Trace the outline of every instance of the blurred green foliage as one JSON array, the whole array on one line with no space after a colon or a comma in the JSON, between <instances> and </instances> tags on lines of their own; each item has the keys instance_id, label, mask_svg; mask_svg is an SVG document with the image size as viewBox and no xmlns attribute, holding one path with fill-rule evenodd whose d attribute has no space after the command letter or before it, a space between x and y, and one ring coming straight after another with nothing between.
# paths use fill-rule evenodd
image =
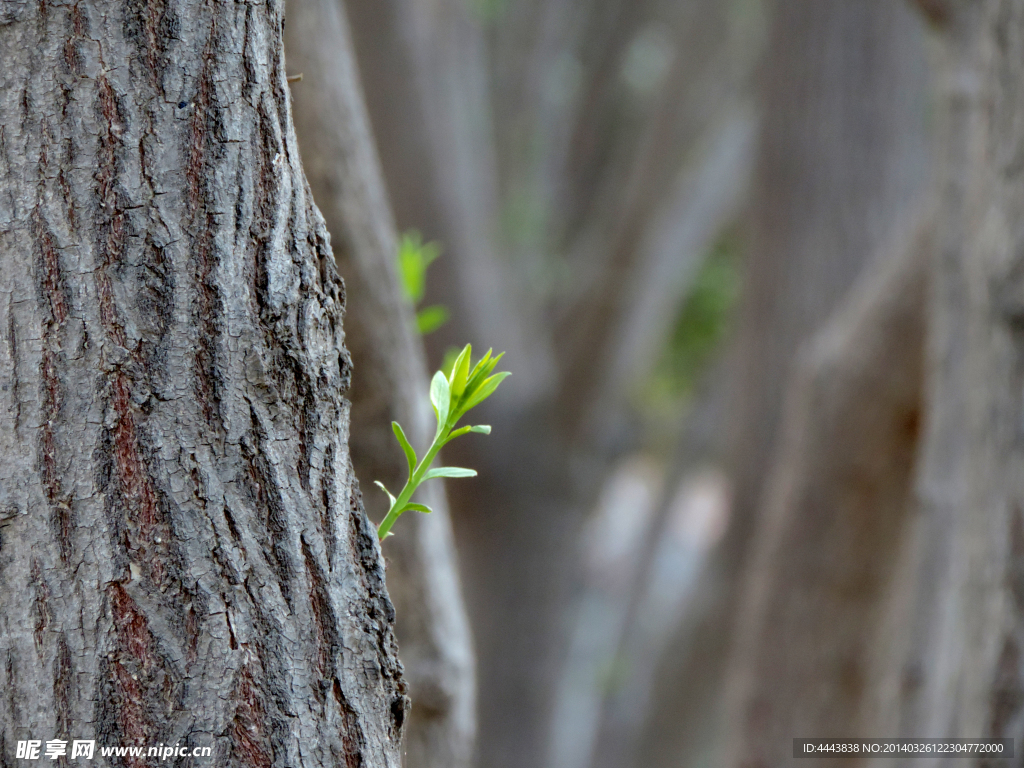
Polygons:
<instances>
[{"instance_id":1,"label":"blurred green foliage","mask_svg":"<svg viewBox=\"0 0 1024 768\"><path fill-rule=\"evenodd\" d=\"M418 307L425 295L427 267L441 254L441 246L435 242L424 243L419 232L412 230L402 235L397 259L399 278L406 295L414 307ZM418 330L423 336L436 330L447 322L449 315L448 309L441 305L434 305L418 310L416 316Z\"/></svg>"},{"instance_id":2,"label":"blurred green foliage","mask_svg":"<svg viewBox=\"0 0 1024 768\"><path fill-rule=\"evenodd\" d=\"M652 377L650 394L656 400L677 400L691 395L700 376L712 361L726 337L739 294L741 238L735 229L730 229L720 236L703 262L679 311L672 334Z\"/></svg>"}]
</instances>

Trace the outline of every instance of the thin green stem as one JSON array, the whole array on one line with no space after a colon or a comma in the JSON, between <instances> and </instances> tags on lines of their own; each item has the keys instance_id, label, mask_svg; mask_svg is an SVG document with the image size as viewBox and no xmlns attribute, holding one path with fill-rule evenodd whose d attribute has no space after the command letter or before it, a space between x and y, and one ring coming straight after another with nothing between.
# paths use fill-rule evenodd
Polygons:
<instances>
[{"instance_id":1,"label":"thin green stem","mask_svg":"<svg viewBox=\"0 0 1024 768\"><path fill-rule=\"evenodd\" d=\"M430 381L430 400L438 420L436 432L427 452L420 461L398 422L392 422L392 428L410 464L410 476L396 499L382 484L377 483L387 494L392 503L388 512L378 529L378 538L384 540L397 520L408 508L427 513L433 511L425 505L410 501L423 479L437 477L471 477L476 475L475 470L457 467L441 467L431 472L430 467L442 447L456 437L472 432L489 434L490 426L468 426L455 430L456 426L463 415L491 395L509 372L489 375L504 353L492 358L490 350L470 369L472 347L467 344L455 360L448 375L439 370Z\"/></svg>"},{"instance_id":2,"label":"thin green stem","mask_svg":"<svg viewBox=\"0 0 1024 768\"><path fill-rule=\"evenodd\" d=\"M413 494L422 480L422 476L426 473L444 442L441 432L435 438L429 450L413 471L399 495L395 500L385 518L378 528L378 537L381 541L385 538L396 521L405 510L405 505L410 501Z\"/></svg>"}]
</instances>

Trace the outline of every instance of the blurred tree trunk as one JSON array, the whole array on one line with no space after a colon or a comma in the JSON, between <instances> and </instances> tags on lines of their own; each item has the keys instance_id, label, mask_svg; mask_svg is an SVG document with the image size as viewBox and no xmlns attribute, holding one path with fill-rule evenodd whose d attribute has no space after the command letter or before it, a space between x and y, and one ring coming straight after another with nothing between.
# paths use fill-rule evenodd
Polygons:
<instances>
[{"instance_id":1,"label":"blurred tree trunk","mask_svg":"<svg viewBox=\"0 0 1024 768\"><path fill-rule=\"evenodd\" d=\"M454 320L430 340L438 358L446 345L471 340L506 350L513 376L502 396L484 405L494 433L477 444L454 445L450 461L478 467L481 477L449 488L480 664L480 763L485 766L543 765L551 738L552 701L579 590L579 535L605 475L629 430L627 393L636 380L607 365L635 327L646 302L669 307L685 291L687 268L714 232L691 226L685 253L665 241L666 219L681 210L678 219L720 222L742 188L747 130L725 131L731 142L718 154L728 178L703 188L701 149L712 143L736 102L721 97L737 72L695 52L714 48L728 29L726 9L718 2L696 3L704 34L674 41L666 77L657 79L638 126L625 108L608 120L629 139L609 150L615 162L600 167L603 202L570 232L562 220L542 224L539 238L509 245L502 221L517 216L517 202L543 205L559 193L573 127L607 105L562 103L550 92L551 83L572 72L572 47L580 43L570 21L579 13L614 19L632 12L625 2L618 10L591 3L523 3L487 18L488 3L352 0L347 2L369 108L398 222L441 241L446 253L431 270L432 299L450 305ZM618 39L601 73L605 83L582 89L605 99L604 87L626 104L620 73L637 18L620 28L608 27L609 37ZM552 274L552 257L574 249L573 274L557 296L536 287ZM671 311L640 317L654 336L664 332ZM511 126L493 115L507 115L506 93L525 106ZM589 312L586 288L599 287L602 312ZM559 361L551 354L556 340L572 350ZM672 264L680 264L681 278L660 279ZM542 139L541 159L534 159L532 134ZM574 242L553 250L549 234ZM562 331L571 325L577 345ZM518 67L525 50L532 63Z\"/></svg>"},{"instance_id":2,"label":"blurred tree trunk","mask_svg":"<svg viewBox=\"0 0 1024 768\"><path fill-rule=\"evenodd\" d=\"M365 514L349 459L348 355L342 345L344 296L322 219L313 205L298 158L282 56L283 5L99 2L75 4L5 4L0 11L0 46L6 52L0 97L0 334L0 534L0 646L5 694L0 702L0 752L8 765L18 739L95 738L102 745L211 745L218 764L237 766L397 766L406 706L379 546Z\"/></svg>"},{"instance_id":3,"label":"blurred tree trunk","mask_svg":"<svg viewBox=\"0 0 1024 768\"><path fill-rule=\"evenodd\" d=\"M356 473L366 484L378 479L391 489L402 487L407 475L406 459L392 433L391 421L399 421L418 450L429 444L433 431L423 350L408 301L403 295L396 274L397 238L353 55L344 8L335 0L296 0L289 7L286 41L290 69L304 77L294 88L296 130L311 188L330 230L339 268L352 297L347 305L346 340L353 359L351 450ZM434 481L418 492L435 513L430 515L408 514L384 547L388 562L388 585L397 613L396 629L412 700L405 741L405 764L411 768L457 768L470 765L476 720L473 648L460 587L444 485ZM376 492L365 501L373 519L382 520L387 510L385 494Z\"/></svg>"},{"instance_id":4,"label":"blurred tree trunk","mask_svg":"<svg viewBox=\"0 0 1024 768\"><path fill-rule=\"evenodd\" d=\"M878 683L870 674L887 598L895 584L911 516L914 469L918 448L923 367L925 268L932 251L934 218L923 213L914 229L880 255L830 321L802 350L790 388L777 454L761 512L737 622L731 700L728 766L776 765L789 759L792 735L862 736L858 722Z\"/></svg>"},{"instance_id":5,"label":"blurred tree trunk","mask_svg":"<svg viewBox=\"0 0 1024 768\"><path fill-rule=\"evenodd\" d=\"M901 0L851 4L840 0L801 0L774 4L771 39L761 74L762 133L750 215L750 254L746 268L746 289L736 347L736 414L731 425L735 473L736 530L748 532L778 440L780 414L796 351L827 319L859 275L865 263L907 223L907 216L925 180L927 134L925 128L927 77L922 24Z\"/></svg>"},{"instance_id":6,"label":"blurred tree trunk","mask_svg":"<svg viewBox=\"0 0 1024 768\"><path fill-rule=\"evenodd\" d=\"M452 307L452 322L434 337L434 354L439 358L445 344L474 340L507 352L513 375L499 397L485 404L480 419L495 426L492 434L462 447L473 455L445 459L478 469L481 478L452 484L450 489L460 555L479 658L479 690L490 692L479 700L481 766L540 765L546 733L549 691L555 675L551 639L559 636L557 607L562 603L574 552L552 552L572 537L563 528L563 511L571 501L565 477L565 461L536 407L537 393L550 385L550 367L543 362L545 338L535 333L532 345L525 344L511 280L496 252L497 195L487 118L486 62L480 25L460 3L417 4L399 0L360 2L348 2L367 100L398 222L442 243L445 253L431 269L428 280L433 299ZM544 536L535 526L543 519Z\"/></svg>"},{"instance_id":7,"label":"blurred tree trunk","mask_svg":"<svg viewBox=\"0 0 1024 768\"><path fill-rule=\"evenodd\" d=\"M926 173L925 101L927 78L921 23L899 0L849 4L840 0L802 0L772 4L772 28L760 78L761 134L751 202L746 287L732 357L732 396L729 461L735 482L732 521L726 539L708 567L703 609L680 628L672 658L666 659L662 700L644 738L643 762L657 766L678 765L680 753L692 761L707 760L723 737L719 714L729 645L745 583L741 577L752 548L761 546L755 528L767 476L778 451L782 408L794 369L797 351L826 321L874 254L893 254L881 249L905 227Z\"/></svg>"},{"instance_id":8,"label":"blurred tree trunk","mask_svg":"<svg viewBox=\"0 0 1024 768\"><path fill-rule=\"evenodd\" d=\"M926 435L918 489L922 508L911 577L887 674L894 682L878 711L899 735L986 736L1024 737L1024 452L1021 390L1024 383L1024 241L1019 223L1024 215L1024 165L1021 161L1024 119L1024 1L992 0L973 4L927 3L942 28L944 58L941 81L940 204L930 306Z\"/></svg>"}]
</instances>

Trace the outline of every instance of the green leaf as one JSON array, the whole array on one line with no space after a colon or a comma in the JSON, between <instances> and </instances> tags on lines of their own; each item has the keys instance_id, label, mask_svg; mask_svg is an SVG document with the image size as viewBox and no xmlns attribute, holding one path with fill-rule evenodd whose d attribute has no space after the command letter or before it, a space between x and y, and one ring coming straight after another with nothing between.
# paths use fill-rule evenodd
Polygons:
<instances>
[{"instance_id":1,"label":"green leaf","mask_svg":"<svg viewBox=\"0 0 1024 768\"><path fill-rule=\"evenodd\" d=\"M449 317L449 311L444 305L433 305L418 312L416 316L417 326L418 332L422 335L426 335L438 329L448 321Z\"/></svg>"},{"instance_id":2,"label":"green leaf","mask_svg":"<svg viewBox=\"0 0 1024 768\"><path fill-rule=\"evenodd\" d=\"M472 428L468 426L464 426L450 433L445 440L445 444L458 437L467 434Z\"/></svg>"},{"instance_id":3,"label":"green leaf","mask_svg":"<svg viewBox=\"0 0 1024 768\"><path fill-rule=\"evenodd\" d=\"M380 482L376 483L391 499L391 507L383 522L378 527L378 536L383 540L401 514L409 510L430 513L431 509L426 505L409 502L420 484L430 479L476 477L477 471L459 467L428 468L440 448L455 438L469 433L490 434L490 425L479 425L455 427L464 413L490 396L510 373L506 372L490 375L505 353L493 357L490 349L470 370L472 346L468 344L460 351L451 348L446 355L445 367L434 374L430 386L430 398L437 420L437 431L429 449L422 460L417 459L416 454L402 428L397 422L392 422L392 428L406 456L410 469L410 476L400 495L402 502L401 508L395 498Z\"/></svg>"},{"instance_id":4,"label":"green leaf","mask_svg":"<svg viewBox=\"0 0 1024 768\"><path fill-rule=\"evenodd\" d=\"M440 255L441 247L435 242L423 243L419 232L412 230L403 235L399 245L398 258L398 271L401 284L407 297L414 306L422 300L425 292L426 272L428 266Z\"/></svg>"},{"instance_id":5,"label":"green leaf","mask_svg":"<svg viewBox=\"0 0 1024 768\"><path fill-rule=\"evenodd\" d=\"M416 454L398 421L392 421L392 426L394 433L406 456L409 468L410 476L415 468L417 460Z\"/></svg>"},{"instance_id":6,"label":"green leaf","mask_svg":"<svg viewBox=\"0 0 1024 768\"><path fill-rule=\"evenodd\" d=\"M435 478L444 477L459 478L470 477L474 477L478 474L475 470L455 467L439 467L429 470L424 477L424 481Z\"/></svg>"},{"instance_id":7,"label":"green leaf","mask_svg":"<svg viewBox=\"0 0 1024 768\"><path fill-rule=\"evenodd\" d=\"M449 346L445 351L443 360L440 369L446 376L450 380L455 363L460 354L460 350L455 347Z\"/></svg>"},{"instance_id":8,"label":"green leaf","mask_svg":"<svg viewBox=\"0 0 1024 768\"><path fill-rule=\"evenodd\" d=\"M508 372L503 372L494 375L484 381L472 396L467 402L465 409L467 411L482 402L494 392L502 381L511 374Z\"/></svg>"},{"instance_id":9,"label":"green leaf","mask_svg":"<svg viewBox=\"0 0 1024 768\"><path fill-rule=\"evenodd\" d=\"M464 426L450 433L445 441L445 444L460 436L470 433L486 434L490 434L492 428L488 425L478 425L476 426Z\"/></svg>"},{"instance_id":10,"label":"green leaf","mask_svg":"<svg viewBox=\"0 0 1024 768\"><path fill-rule=\"evenodd\" d=\"M406 295L410 302L415 305L422 300L425 288L425 268L419 232L411 232L403 235L399 246L398 263L400 281Z\"/></svg>"},{"instance_id":11,"label":"green leaf","mask_svg":"<svg viewBox=\"0 0 1024 768\"><path fill-rule=\"evenodd\" d=\"M486 366L490 359L493 351L493 349L489 349L480 360L476 363L471 372L469 378L471 380L478 378L484 366Z\"/></svg>"},{"instance_id":12,"label":"green leaf","mask_svg":"<svg viewBox=\"0 0 1024 768\"><path fill-rule=\"evenodd\" d=\"M430 399L435 411L438 423L438 434L442 431L448 419L450 404L450 391L448 381L442 372L438 371L434 376L431 382L430 391Z\"/></svg>"},{"instance_id":13,"label":"green leaf","mask_svg":"<svg viewBox=\"0 0 1024 768\"><path fill-rule=\"evenodd\" d=\"M377 486L386 493L390 500L390 507L395 507L396 499L387 489L380 481L374 481Z\"/></svg>"},{"instance_id":14,"label":"green leaf","mask_svg":"<svg viewBox=\"0 0 1024 768\"><path fill-rule=\"evenodd\" d=\"M493 358L490 358L490 350L485 358L480 361L471 375L466 387L466 399L469 400L475 393L487 378L504 355L504 352ZM464 412L472 406L466 406Z\"/></svg>"},{"instance_id":15,"label":"green leaf","mask_svg":"<svg viewBox=\"0 0 1024 768\"><path fill-rule=\"evenodd\" d=\"M405 506L405 510L411 510L416 511L427 514L434 512L429 506L423 504L415 503L409 503Z\"/></svg>"},{"instance_id":16,"label":"green leaf","mask_svg":"<svg viewBox=\"0 0 1024 768\"><path fill-rule=\"evenodd\" d=\"M462 351L456 361L453 367L450 381L452 397L456 398L460 397L465 391L469 373L469 368L472 348L470 344L467 344Z\"/></svg>"}]
</instances>

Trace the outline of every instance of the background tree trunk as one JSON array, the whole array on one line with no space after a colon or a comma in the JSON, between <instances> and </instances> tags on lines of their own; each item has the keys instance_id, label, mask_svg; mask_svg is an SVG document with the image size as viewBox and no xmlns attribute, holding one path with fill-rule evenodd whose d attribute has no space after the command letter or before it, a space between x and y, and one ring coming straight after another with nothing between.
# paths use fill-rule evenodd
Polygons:
<instances>
[{"instance_id":1,"label":"background tree trunk","mask_svg":"<svg viewBox=\"0 0 1024 768\"><path fill-rule=\"evenodd\" d=\"M878 255L878 267L869 269L830 322L802 350L790 390L778 448L745 579L733 657L727 766L776 765L789 759L792 734L810 733L836 737L867 736L858 723L878 681L869 677L887 598L900 573L900 556L913 512L912 493L921 417L925 276L933 241L934 217L924 213L911 231Z\"/></svg>"},{"instance_id":2,"label":"background tree trunk","mask_svg":"<svg viewBox=\"0 0 1024 768\"><path fill-rule=\"evenodd\" d=\"M781 418L798 350L826 323L873 255L889 256L914 210L913 201L927 180L927 135L925 123L928 74L921 20L900 0L852 4L837 0L801 0L769 4L770 31L758 82L761 121L747 230L749 245L744 271L745 285L729 362L729 398L726 455L733 485L732 515L727 535L704 572L698 611L684 622L665 661L660 701L645 733L642 763L657 766L691 765L717 764L717 749L739 737L724 732L721 695L730 660L728 652L744 588L744 569L757 543L756 522L779 444Z\"/></svg>"},{"instance_id":3,"label":"background tree trunk","mask_svg":"<svg viewBox=\"0 0 1024 768\"><path fill-rule=\"evenodd\" d=\"M0 328L0 520L0 655L5 694L0 699L0 751L6 762L19 738L95 738L103 743L212 745L218 763L241 766L397 765L406 705L378 543L362 507L347 448L349 361L342 345L343 292L321 217L312 204L295 146L282 55L283 5L200 5L165 2L4 5L0 19L0 44L6 56L0 89Z\"/></svg>"},{"instance_id":4,"label":"background tree trunk","mask_svg":"<svg viewBox=\"0 0 1024 768\"><path fill-rule=\"evenodd\" d=\"M851 4L836 0L800 0L773 4L771 35L761 79L762 129L752 199L747 286L736 343L735 416L731 426L737 524L749 527L753 509L760 502L766 470L771 462L785 392L797 349L824 323L852 286L866 262L897 235L927 177L926 101L928 78L921 22L902 0L885 0L870 4Z\"/></svg>"},{"instance_id":5,"label":"background tree trunk","mask_svg":"<svg viewBox=\"0 0 1024 768\"><path fill-rule=\"evenodd\" d=\"M433 435L434 424L427 397L428 386L423 350L409 303L400 288L396 274L397 242L395 227L362 94L343 6L336 0L297 0L289 5L286 43L290 70L303 73L303 81L294 87L295 122L309 183L330 230L339 268L350 293L346 318L346 340L353 359L351 450L356 473L367 484L377 479L397 493L408 475L407 463L390 427L396 419L421 453ZM470 763L476 726L474 653L462 596L444 485L434 480L417 493L434 511L431 515L407 514L383 548L388 560L388 588L396 607L396 629L412 700L405 740L405 764L411 768L459 768ZM372 520L382 520L387 511L386 496L378 491L365 501Z\"/></svg>"},{"instance_id":6,"label":"background tree trunk","mask_svg":"<svg viewBox=\"0 0 1024 768\"><path fill-rule=\"evenodd\" d=\"M972 735L1013 737L1019 745L1024 734L1024 495L1021 387L1024 383L1024 249L1019 223L1024 215L1024 166L1021 162L1024 107L1024 1L992 0L973 4L941 4L943 60L940 82L940 208L930 296L926 427L918 486L921 510L903 602L905 620L897 625L885 677L894 681L877 710L902 734L934 733L952 737ZM939 758L926 764L947 765Z\"/></svg>"},{"instance_id":7,"label":"background tree trunk","mask_svg":"<svg viewBox=\"0 0 1024 768\"><path fill-rule=\"evenodd\" d=\"M662 339L691 271L673 265L695 263L742 191L750 130L721 130L736 113L734 100L720 98L742 69L702 61L698 52L712 48L732 30L722 3L698 2L691 13L670 13L673 3L652 3L680 25L668 26L673 54L638 112L623 89L620 69L639 20L614 28L620 11L587 2L507 4L490 17L484 3L354 0L346 2L382 163L400 228L416 228L445 248L428 281L435 300L450 306L454 320L429 340L435 360L450 345L470 340L507 351L512 378L501 396L485 404L481 418L495 427L486 442L453 446L448 462L474 465L481 477L448 487L480 667L480 765L496 768L550 763L553 743L563 734L551 720L581 586L579 534L609 468L630 430L627 393L650 360L637 361L636 378L620 375L610 361L637 336ZM583 83L581 92L552 93L556 70L571 74L573 57L588 44L573 26L580 16L620 37L598 77L605 83ZM599 179L581 182L566 155L577 123L582 131L596 112L608 124L614 147L600 147ZM603 199L567 224L560 203L548 222L533 216L566 188L593 187L600 189ZM673 218L689 223L684 246L665 235ZM501 101L511 93L524 106L511 126L498 117L514 109ZM711 144L727 179L703 171L714 164L701 151ZM530 236L524 241L509 233L509 219L525 228ZM556 340L572 350L561 362L552 355ZM664 21L645 4L639 11L662 26ZM586 309L595 289L603 312ZM541 283L570 275L554 292ZM587 51L588 61L607 55L599 48ZM643 175L656 168L656 182L645 185ZM648 304L669 310L642 315ZM614 111L604 99L618 100L622 108ZM531 63L520 69L524 49ZM579 101L590 93L599 103ZM652 284L659 295L643 295ZM625 273L629 285L615 283Z\"/></svg>"}]
</instances>

